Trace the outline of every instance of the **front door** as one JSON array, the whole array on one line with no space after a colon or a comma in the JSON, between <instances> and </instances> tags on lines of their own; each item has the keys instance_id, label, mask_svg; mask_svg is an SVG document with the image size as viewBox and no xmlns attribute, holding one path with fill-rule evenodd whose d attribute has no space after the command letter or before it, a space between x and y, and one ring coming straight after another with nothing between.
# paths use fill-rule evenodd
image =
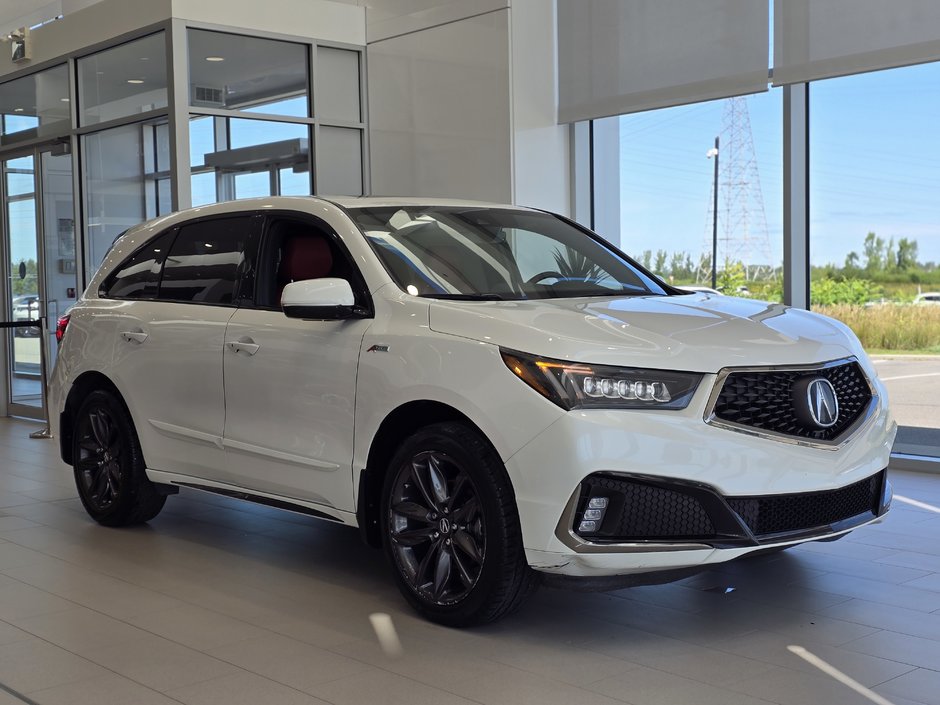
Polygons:
<instances>
[{"instance_id":1,"label":"front door","mask_svg":"<svg viewBox=\"0 0 940 705\"><path fill-rule=\"evenodd\" d=\"M4 394L8 413L37 419L45 417L42 371L51 372L56 350L54 331L57 317L76 300L77 277L72 168L72 157L59 145L31 149L0 160L0 200L2 204L3 252L6 262L5 295L0 297L6 304L0 312L0 321L16 323L19 327L0 330L6 355Z\"/></svg>"}]
</instances>

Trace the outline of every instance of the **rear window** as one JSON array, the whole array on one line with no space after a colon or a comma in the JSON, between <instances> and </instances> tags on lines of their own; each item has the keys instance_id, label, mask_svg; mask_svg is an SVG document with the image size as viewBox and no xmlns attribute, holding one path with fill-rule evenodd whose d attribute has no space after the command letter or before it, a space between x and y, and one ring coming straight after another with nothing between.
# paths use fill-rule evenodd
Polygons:
<instances>
[{"instance_id":1,"label":"rear window","mask_svg":"<svg viewBox=\"0 0 940 705\"><path fill-rule=\"evenodd\" d=\"M102 286L100 295L107 298L130 299L154 299L157 294L161 268L176 231L170 230L150 241L121 264Z\"/></svg>"},{"instance_id":2,"label":"rear window","mask_svg":"<svg viewBox=\"0 0 940 705\"><path fill-rule=\"evenodd\" d=\"M165 261L158 296L158 300L224 305L233 305L236 287L245 261L245 251L250 233L251 216L239 216L228 218L220 218L184 225L172 245Z\"/></svg>"}]
</instances>

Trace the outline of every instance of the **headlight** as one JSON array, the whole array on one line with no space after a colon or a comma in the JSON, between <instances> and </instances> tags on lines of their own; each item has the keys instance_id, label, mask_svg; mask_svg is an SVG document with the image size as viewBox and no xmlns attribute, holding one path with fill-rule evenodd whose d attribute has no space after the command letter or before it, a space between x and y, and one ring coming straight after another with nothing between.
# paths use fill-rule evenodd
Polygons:
<instances>
[{"instance_id":1,"label":"headlight","mask_svg":"<svg viewBox=\"0 0 940 705\"><path fill-rule=\"evenodd\" d=\"M645 409L683 409L687 407L703 375L691 373L618 367L569 362L539 357L515 351L500 349L502 359L510 370L540 394L567 410L586 408Z\"/></svg>"}]
</instances>

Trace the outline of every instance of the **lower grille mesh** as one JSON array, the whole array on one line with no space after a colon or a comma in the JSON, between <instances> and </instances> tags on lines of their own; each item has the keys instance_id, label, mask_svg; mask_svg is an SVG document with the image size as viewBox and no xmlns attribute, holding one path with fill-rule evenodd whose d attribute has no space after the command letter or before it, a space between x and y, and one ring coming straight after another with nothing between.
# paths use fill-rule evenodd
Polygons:
<instances>
[{"instance_id":1,"label":"lower grille mesh","mask_svg":"<svg viewBox=\"0 0 940 705\"><path fill-rule=\"evenodd\" d=\"M868 512L876 512L880 495L880 474L838 490L810 493L743 498L728 498L728 504L745 522L754 534L758 536L804 530L827 525Z\"/></svg>"},{"instance_id":2,"label":"lower grille mesh","mask_svg":"<svg viewBox=\"0 0 940 705\"><path fill-rule=\"evenodd\" d=\"M591 498L604 497L608 499L606 514L598 530L582 533L587 539L604 542L662 541L712 541L753 542L739 523L744 523L755 539L761 541L783 534L799 534L818 530L821 535L831 525L868 514L875 517L879 511L885 472L837 490L793 494L744 497L723 497L707 486L663 480L618 477L611 474L593 474L583 482L575 519L576 528Z\"/></svg>"}]
</instances>

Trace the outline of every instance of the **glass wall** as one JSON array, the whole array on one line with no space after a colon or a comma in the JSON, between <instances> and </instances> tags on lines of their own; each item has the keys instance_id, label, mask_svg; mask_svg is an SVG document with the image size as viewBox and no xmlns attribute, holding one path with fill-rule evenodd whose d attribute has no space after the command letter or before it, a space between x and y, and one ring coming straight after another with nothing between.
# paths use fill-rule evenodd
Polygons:
<instances>
[{"instance_id":1,"label":"glass wall","mask_svg":"<svg viewBox=\"0 0 940 705\"><path fill-rule=\"evenodd\" d=\"M300 195L316 193L362 195L364 131L361 96L360 51L320 46L315 48L316 94L311 97L309 90L311 57L308 46L289 42L192 29L188 33L190 96L190 158L192 201L194 206L239 198L274 195Z\"/></svg>"},{"instance_id":2,"label":"glass wall","mask_svg":"<svg viewBox=\"0 0 940 705\"><path fill-rule=\"evenodd\" d=\"M212 108L247 111L297 117L309 117L308 82L308 46L301 44L218 32L190 29L188 33L190 102L193 107Z\"/></svg>"},{"instance_id":3,"label":"glass wall","mask_svg":"<svg viewBox=\"0 0 940 705\"><path fill-rule=\"evenodd\" d=\"M0 84L0 147L26 139L66 132L70 129L70 97L67 65L63 65Z\"/></svg>"},{"instance_id":4,"label":"glass wall","mask_svg":"<svg viewBox=\"0 0 940 705\"><path fill-rule=\"evenodd\" d=\"M810 88L810 221L811 300L813 309L841 319L855 330L878 365L879 372L889 389L892 406L901 428L896 449L917 454L940 453L940 378L940 139L937 135L937 116L940 112L940 62L814 82Z\"/></svg>"},{"instance_id":5,"label":"glass wall","mask_svg":"<svg viewBox=\"0 0 940 705\"><path fill-rule=\"evenodd\" d=\"M192 118L190 134L193 206L240 198L276 195L303 195L311 193L309 161L309 129L308 125L260 120L203 116Z\"/></svg>"},{"instance_id":6,"label":"glass wall","mask_svg":"<svg viewBox=\"0 0 940 705\"><path fill-rule=\"evenodd\" d=\"M78 60L79 96L79 121L82 126L130 116L167 107L167 87L165 34L160 32L155 34L108 49Z\"/></svg>"},{"instance_id":7,"label":"glass wall","mask_svg":"<svg viewBox=\"0 0 940 705\"><path fill-rule=\"evenodd\" d=\"M621 248L649 269L676 286L697 288L713 286L723 293L775 301L782 301L782 89L775 89L765 93L623 116L620 120ZM717 239L717 256L713 273L712 254Z\"/></svg>"},{"instance_id":8,"label":"glass wall","mask_svg":"<svg viewBox=\"0 0 940 705\"><path fill-rule=\"evenodd\" d=\"M170 212L169 187L170 187L168 130L165 121L153 123L136 123L85 135L81 142L84 156L83 189L87 230L87 259L90 271L94 271L105 255L116 237L128 228L150 218Z\"/></svg>"}]
</instances>

